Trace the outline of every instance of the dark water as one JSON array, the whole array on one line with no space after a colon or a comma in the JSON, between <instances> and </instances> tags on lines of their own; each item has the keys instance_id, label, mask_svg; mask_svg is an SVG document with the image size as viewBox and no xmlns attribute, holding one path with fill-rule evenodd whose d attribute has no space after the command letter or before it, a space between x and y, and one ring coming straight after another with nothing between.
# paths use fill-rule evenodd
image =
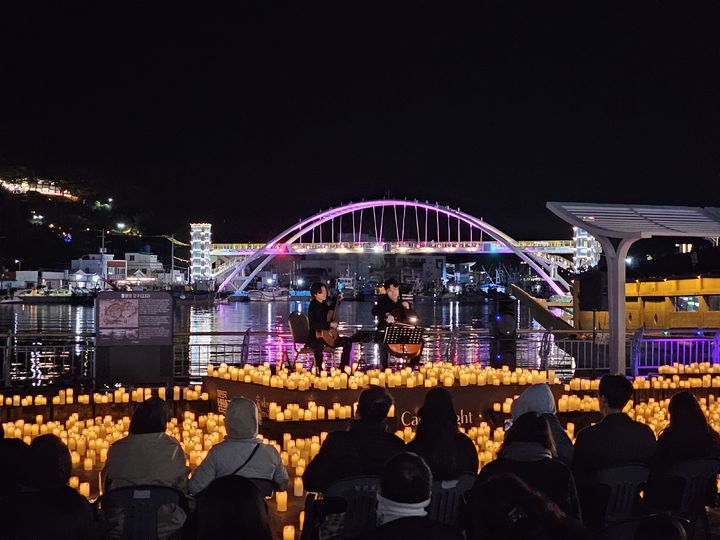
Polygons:
<instances>
[{"instance_id":1,"label":"dark water","mask_svg":"<svg viewBox=\"0 0 720 540\"><path fill-rule=\"evenodd\" d=\"M251 302L212 306L180 306L176 307L175 332L243 332L248 329L252 331L287 332L287 316L293 311L307 312L309 301L279 301L275 302ZM30 332L91 333L95 331L94 310L91 306L0 304L0 332ZM469 328L483 318L482 304L450 302L421 302L415 302L414 308L423 326L446 329ZM342 327L349 331L374 328L375 322L371 314L372 302L344 302L339 306L336 316Z\"/></svg>"},{"instance_id":2,"label":"dark water","mask_svg":"<svg viewBox=\"0 0 720 540\"><path fill-rule=\"evenodd\" d=\"M175 348L176 374L184 373L196 378L206 371L208 362L281 362L294 357L295 346L289 336L288 315L294 311L307 312L309 301L241 302L212 306L175 306ZM54 374L81 369L85 372L90 371L93 343L92 338L82 338L81 334L91 334L95 331L94 310L91 306L50 305L19 305L0 305L0 333L40 333L41 337L14 339L15 348L10 348L17 379L44 379L43 373ZM413 306L419 318L419 325L426 328L422 357L427 361L477 362L487 363L490 353L487 335L477 329L487 328L487 305L480 303L418 301ZM376 324L371 312L373 302L342 302L337 311L336 319L340 324L340 335L352 335L356 330L373 330ZM525 334L518 341L518 365L535 368L538 358L536 348L537 334ZM379 361L377 344L354 346L354 358L363 360L369 365L377 365ZM520 311L520 328L537 328L536 324ZM243 333L248 330L263 334L250 336L248 346L243 350ZM233 335L207 335L215 332L237 333ZM54 332L63 336L53 338Z\"/></svg>"}]
</instances>

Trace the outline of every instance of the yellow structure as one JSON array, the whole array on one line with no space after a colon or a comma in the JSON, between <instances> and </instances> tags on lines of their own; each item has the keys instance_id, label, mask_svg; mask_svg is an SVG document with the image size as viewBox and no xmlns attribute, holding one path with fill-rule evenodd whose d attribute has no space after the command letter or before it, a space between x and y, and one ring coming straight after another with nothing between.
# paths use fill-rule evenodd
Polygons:
<instances>
[{"instance_id":1,"label":"yellow structure","mask_svg":"<svg viewBox=\"0 0 720 540\"><path fill-rule=\"evenodd\" d=\"M665 329L695 329L699 328L720 329L720 277L707 277L699 276L694 278L676 279L668 279L657 281L638 281L625 283L626 299L625 323L628 330L635 330L639 328L664 330ZM573 291L574 311L574 325L576 329L593 330L593 311L580 311L578 281ZM596 325L598 329L608 329L608 311L597 311L596 316Z\"/></svg>"}]
</instances>

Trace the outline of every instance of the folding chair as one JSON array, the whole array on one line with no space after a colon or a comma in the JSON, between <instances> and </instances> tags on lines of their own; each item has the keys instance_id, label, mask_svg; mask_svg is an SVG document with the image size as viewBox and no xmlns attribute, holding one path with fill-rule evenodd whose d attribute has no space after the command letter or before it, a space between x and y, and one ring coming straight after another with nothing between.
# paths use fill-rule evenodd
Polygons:
<instances>
[{"instance_id":1,"label":"folding chair","mask_svg":"<svg viewBox=\"0 0 720 540\"><path fill-rule=\"evenodd\" d=\"M432 492L431 501L428 512L428 517L434 520L449 526L460 528L460 523L459 521L461 508L464 502L464 496L466 492L472 488L477 478L476 474L468 473L460 475L457 479L442 481L434 481L432 485Z\"/></svg>"},{"instance_id":2,"label":"folding chair","mask_svg":"<svg viewBox=\"0 0 720 540\"><path fill-rule=\"evenodd\" d=\"M293 361L294 365L297 361L298 357L303 354L309 354L314 356L314 350L305 345L309 332L309 321L307 315L294 311L288 315L288 323L290 328L293 344L293 350L294 354ZM324 354L329 353L332 359L334 352L333 348L325 346L323 350Z\"/></svg>"},{"instance_id":3,"label":"folding chair","mask_svg":"<svg viewBox=\"0 0 720 540\"><path fill-rule=\"evenodd\" d=\"M675 498L673 507L669 509L674 516L688 523L688 538L694 540L698 524L702 527L705 539L710 540L711 536L710 525L706 507L713 504L717 491L716 487L717 477L720 470L720 461L713 459L698 459L683 461L672 466L664 473L661 482L674 491ZM676 491L679 487L680 491Z\"/></svg>"},{"instance_id":4,"label":"folding chair","mask_svg":"<svg viewBox=\"0 0 720 540\"><path fill-rule=\"evenodd\" d=\"M597 486L606 488L608 494L602 526L599 534L599 538L612 538L617 539L630 538L639 519L642 515L639 506L639 493L647 481L649 474L649 469L644 465L634 464L604 468L596 473L594 482Z\"/></svg>"},{"instance_id":5,"label":"folding chair","mask_svg":"<svg viewBox=\"0 0 720 540\"><path fill-rule=\"evenodd\" d=\"M379 476L358 476L340 480L332 484L322 496L315 494L307 494L305 505L305 522L300 540L316 540L318 536L318 530L326 516L322 509L323 503L329 499L342 499L345 503L345 509L342 517L341 538L346 539L358 538L366 532L375 528L376 524L377 493L379 489L380 481Z\"/></svg>"},{"instance_id":6,"label":"folding chair","mask_svg":"<svg viewBox=\"0 0 720 540\"><path fill-rule=\"evenodd\" d=\"M101 511L117 509L121 510L123 514L123 528L120 538L124 540L152 540L158 538L158 522L157 518L158 510L162 505L174 504L184 508L187 514L187 503L184 493L172 487L151 485L125 487L111 490L106 492L95 501L94 505Z\"/></svg>"}]
</instances>

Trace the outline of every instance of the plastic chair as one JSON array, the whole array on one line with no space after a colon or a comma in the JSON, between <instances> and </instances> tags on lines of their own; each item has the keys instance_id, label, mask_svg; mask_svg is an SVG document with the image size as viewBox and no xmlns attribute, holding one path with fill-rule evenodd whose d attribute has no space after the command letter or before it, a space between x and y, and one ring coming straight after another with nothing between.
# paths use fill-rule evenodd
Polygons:
<instances>
[{"instance_id":1,"label":"plastic chair","mask_svg":"<svg viewBox=\"0 0 720 540\"><path fill-rule=\"evenodd\" d=\"M454 527L460 527L459 521L461 508L464 502L464 496L466 492L472 488L476 480L477 475L470 473L460 475L456 480L440 481L434 481L432 485L432 491L431 502L428 511L428 517L443 524Z\"/></svg>"},{"instance_id":2,"label":"plastic chair","mask_svg":"<svg viewBox=\"0 0 720 540\"><path fill-rule=\"evenodd\" d=\"M596 473L594 483L600 486L605 486L608 490L608 496L603 523L603 529L636 520L641 515L638 507L639 493L647 481L649 474L649 469L644 465L630 464L602 469Z\"/></svg>"},{"instance_id":3,"label":"plastic chair","mask_svg":"<svg viewBox=\"0 0 720 540\"><path fill-rule=\"evenodd\" d=\"M120 538L124 540L152 540L158 538L158 522L157 518L158 510L162 505L174 504L184 508L187 514L187 503L184 493L172 487L152 485L140 485L109 490L95 501L95 507L101 511L116 509L123 511L123 528Z\"/></svg>"},{"instance_id":4,"label":"plastic chair","mask_svg":"<svg viewBox=\"0 0 720 540\"><path fill-rule=\"evenodd\" d=\"M309 333L309 321L307 315L294 311L288 315L288 322L292 338L294 354L293 363L296 363L298 358L302 354L309 354L314 355L314 350L306 346L305 343ZM334 354L334 349L325 345L322 353L327 353Z\"/></svg>"},{"instance_id":5,"label":"plastic chair","mask_svg":"<svg viewBox=\"0 0 720 540\"><path fill-rule=\"evenodd\" d=\"M678 495L676 507L670 509L675 517L688 521L688 538L695 538L696 529L699 523L704 531L704 537L708 540L712 537L706 506L714 503L713 497L716 493L716 487L717 477L720 472L720 461L713 459L697 459L684 461L676 464L671 467L664 473L661 481L668 481L667 486L682 486ZM677 478L677 483L673 482Z\"/></svg>"},{"instance_id":6,"label":"plastic chair","mask_svg":"<svg viewBox=\"0 0 720 540\"><path fill-rule=\"evenodd\" d=\"M342 538L353 539L376 527L377 494L380 484L379 476L358 476L340 480L332 484L321 497L312 493L306 497L305 512L305 522L300 540L314 540L318 538L318 529L324 516L322 505L325 500L335 498L344 500L345 504L342 531Z\"/></svg>"}]
</instances>

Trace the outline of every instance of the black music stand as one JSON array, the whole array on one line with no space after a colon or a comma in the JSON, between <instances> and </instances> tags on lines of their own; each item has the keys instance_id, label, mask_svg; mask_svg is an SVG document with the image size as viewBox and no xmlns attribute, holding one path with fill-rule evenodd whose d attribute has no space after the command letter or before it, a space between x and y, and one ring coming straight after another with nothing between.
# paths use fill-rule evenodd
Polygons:
<instances>
[{"instance_id":1,"label":"black music stand","mask_svg":"<svg viewBox=\"0 0 720 540\"><path fill-rule=\"evenodd\" d=\"M423 343L423 335L424 329L420 327L394 326L388 326L385 330L383 338L383 343L386 345L415 345Z\"/></svg>"}]
</instances>

